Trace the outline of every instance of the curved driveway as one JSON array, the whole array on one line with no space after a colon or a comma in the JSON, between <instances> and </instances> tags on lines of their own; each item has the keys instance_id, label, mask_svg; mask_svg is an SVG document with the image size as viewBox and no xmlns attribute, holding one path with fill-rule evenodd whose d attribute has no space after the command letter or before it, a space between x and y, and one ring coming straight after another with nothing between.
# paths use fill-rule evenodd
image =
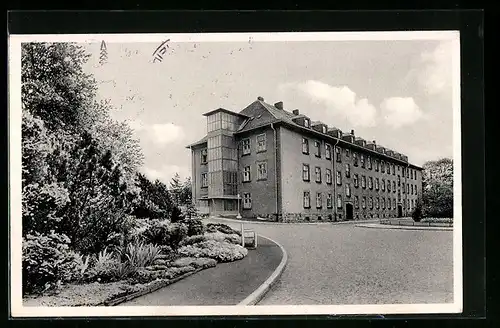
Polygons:
<instances>
[{"instance_id":1,"label":"curved driveway","mask_svg":"<svg viewBox=\"0 0 500 328\"><path fill-rule=\"evenodd\" d=\"M251 229L282 244L288 254L288 264L279 281L267 294L258 305L308 305L357 304L444 303L453 302L452 231L421 231L373 229L356 227L352 224L329 224L307 225L252 223L245 223L245 229ZM238 230L241 223L220 220Z\"/></svg>"}]
</instances>

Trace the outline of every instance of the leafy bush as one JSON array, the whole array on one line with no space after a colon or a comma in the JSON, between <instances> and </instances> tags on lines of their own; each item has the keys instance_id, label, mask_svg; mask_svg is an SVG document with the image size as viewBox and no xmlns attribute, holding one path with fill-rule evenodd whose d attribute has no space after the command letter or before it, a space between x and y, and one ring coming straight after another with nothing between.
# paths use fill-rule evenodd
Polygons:
<instances>
[{"instance_id":1,"label":"leafy bush","mask_svg":"<svg viewBox=\"0 0 500 328\"><path fill-rule=\"evenodd\" d=\"M188 235L188 228L185 224L181 223L169 223L168 221L160 220L152 220L150 226L144 231L143 235L143 239L148 243L154 244L162 246L168 246L175 250L178 247L180 242Z\"/></svg>"},{"instance_id":2,"label":"leafy bush","mask_svg":"<svg viewBox=\"0 0 500 328\"><path fill-rule=\"evenodd\" d=\"M187 226L188 230L188 236L192 236L199 235L203 234L205 228L200 218L189 218L182 221Z\"/></svg>"},{"instance_id":3,"label":"leafy bush","mask_svg":"<svg viewBox=\"0 0 500 328\"><path fill-rule=\"evenodd\" d=\"M424 218L420 221L423 222L440 223L453 223L453 218Z\"/></svg>"},{"instance_id":4,"label":"leafy bush","mask_svg":"<svg viewBox=\"0 0 500 328\"><path fill-rule=\"evenodd\" d=\"M227 234L237 234L241 236L241 232L233 229L227 225L226 224L218 223L208 223L207 226L206 231L209 232L216 232L218 231Z\"/></svg>"},{"instance_id":5,"label":"leafy bush","mask_svg":"<svg viewBox=\"0 0 500 328\"><path fill-rule=\"evenodd\" d=\"M218 231L216 232L209 232L204 235L205 236L205 240L212 240L221 242L225 241L234 244L241 244L241 237L238 235L234 233L232 234L228 234Z\"/></svg>"},{"instance_id":6,"label":"leafy bush","mask_svg":"<svg viewBox=\"0 0 500 328\"><path fill-rule=\"evenodd\" d=\"M418 205L413 209L413 210L411 214L412 218L415 222L420 222L422 219L422 207Z\"/></svg>"},{"instance_id":7,"label":"leafy bush","mask_svg":"<svg viewBox=\"0 0 500 328\"><path fill-rule=\"evenodd\" d=\"M212 240L201 242L196 244L184 246L178 249L178 253L182 256L189 257L206 257L214 259L220 262L229 262L241 259L245 257L248 253L247 249L239 245L232 244L227 242L220 242Z\"/></svg>"},{"instance_id":8,"label":"leafy bush","mask_svg":"<svg viewBox=\"0 0 500 328\"><path fill-rule=\"evenodd\" d=\"M117 271L121 268L121 264L118 258L112 252L108 252L108 250L104 249L98 254L96 259L89 271L86 280L91 281L108 282L115 281L123 274Z\"/></svg>"},{"instance_id":9,"label":"leafy bush","mask_svg":"<svg viewBox=\"0 0 500 328\"><path fill-rule=\"evenodd\" d=\"M34 293L57 288L59 285L72 279L70 272L72 267L74 267L75 254L69 250L70 239L65 235L52 232L49 234L44 235L37 233L26 235L23 239L23 244L22 248L23 256L23 270L22 274L23 286L23 294Z\"/></svg>"},{"instance_id":10,"label":"leafy bush","mask_svg":"<svg viewBox=\"0 0 500 328\"><path fill-rule=\"evenodd\" d=\"M161 253L160 247L150 244L137 243L139 244L130 244L123 248L119 249L118 253L122 263L126 263L134 268L142 268L153 264L153 263L158 257Z\"/></svg>"},{"instance_id":11,"label":"leafy bush","mask_svg":"<svg viewBox=\"0 0 500 328\"><path fill-rule=\"evenodd\" d=\"M175 267L192 266L196 268L207 268L216 266L217 262L216 260L209 258L204 258L186 257L182 257L184 258L180 258L170 264L172 265L170 266Z\"/></svg>"},{"instance_id":12,"label":"leafy bush","mask_svg":"<svg viewBox=\"0 0 500 328\"><path fill-rule=\"evenodd\" d=\"M161 279L172 279L182 275L186 273L194 271L196 269L192 266L187 266L179 267L175 267L169 268L165 270L158 270L154 271L152 270L140 269L133 273L130 277L129 282L133 284L142 284L150 282L154 280Z\"/></svg>"},{"instance_id":13,"label":"leafy bush","mask_svg":"<svg viewBox=\"0 0 500 328\"><path fill-rule=\"evenodd\" d=\"M187 237L180 242L179 245L179 246L183 246L190 245L201 242L206 240L206 239L205 235L193 235L195 236L191 236Z\"/></svg>"}]
</instances>

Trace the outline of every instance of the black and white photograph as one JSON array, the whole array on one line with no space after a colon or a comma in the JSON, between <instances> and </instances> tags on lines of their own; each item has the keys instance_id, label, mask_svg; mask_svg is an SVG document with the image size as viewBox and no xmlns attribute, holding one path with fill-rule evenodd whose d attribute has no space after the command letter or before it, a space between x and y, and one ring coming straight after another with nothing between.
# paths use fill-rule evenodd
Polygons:
<instances>
[{"instance_id":1,"label":"black and white photograph","mask_svg":"<svg viewBox=\"0 0 500 328\"><path fill-rule=\"evenodd\" d=\"M9 39L9 94L11 298L12 316L149 316L460 313L462 309L462 250L460 96L460 35L458 31L384 32L211 33L11 35Z\"/></svg>"}]
</instances>

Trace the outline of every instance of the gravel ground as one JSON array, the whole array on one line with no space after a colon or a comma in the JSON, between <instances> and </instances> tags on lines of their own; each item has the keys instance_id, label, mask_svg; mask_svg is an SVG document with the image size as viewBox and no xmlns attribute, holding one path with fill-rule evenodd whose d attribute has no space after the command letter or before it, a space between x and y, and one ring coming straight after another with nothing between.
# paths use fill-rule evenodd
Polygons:
<instances>
[{"instance_id":1,"label":"gravel ground","mask_svg":"<svg viewBox=\"0 0 500 328\"><path fill-rule=\"evenodd\" d=\"M245 224L245 229L253 229L258 233L271 238L283 245L288 254L288 264L280 280L258 305L303 305L376 304L443 303L453 302L452 231L421 231L372 229L356 227L352 224L338 225L281 225ZM235 228L239 227L238 223L219 221Z\"/></svg>"}]
</instances>

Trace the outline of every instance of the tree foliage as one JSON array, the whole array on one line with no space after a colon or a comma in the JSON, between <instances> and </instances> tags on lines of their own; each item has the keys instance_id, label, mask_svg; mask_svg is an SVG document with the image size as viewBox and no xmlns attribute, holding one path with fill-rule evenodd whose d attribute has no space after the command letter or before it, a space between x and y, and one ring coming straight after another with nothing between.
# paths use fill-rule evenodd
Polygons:
<instances>
[{"instance_id":1,"label":"tree foliage","mask_svg":"<svg viewBox=\"0 0 500 328\"><path fill-rule=\"evenodd\" d=\"M446 158L444 158L439 160L426 162L423 166L423 183L422 206L423 215L427 217L453 217L453 160Z\"/></svg>"}]
</instances>

